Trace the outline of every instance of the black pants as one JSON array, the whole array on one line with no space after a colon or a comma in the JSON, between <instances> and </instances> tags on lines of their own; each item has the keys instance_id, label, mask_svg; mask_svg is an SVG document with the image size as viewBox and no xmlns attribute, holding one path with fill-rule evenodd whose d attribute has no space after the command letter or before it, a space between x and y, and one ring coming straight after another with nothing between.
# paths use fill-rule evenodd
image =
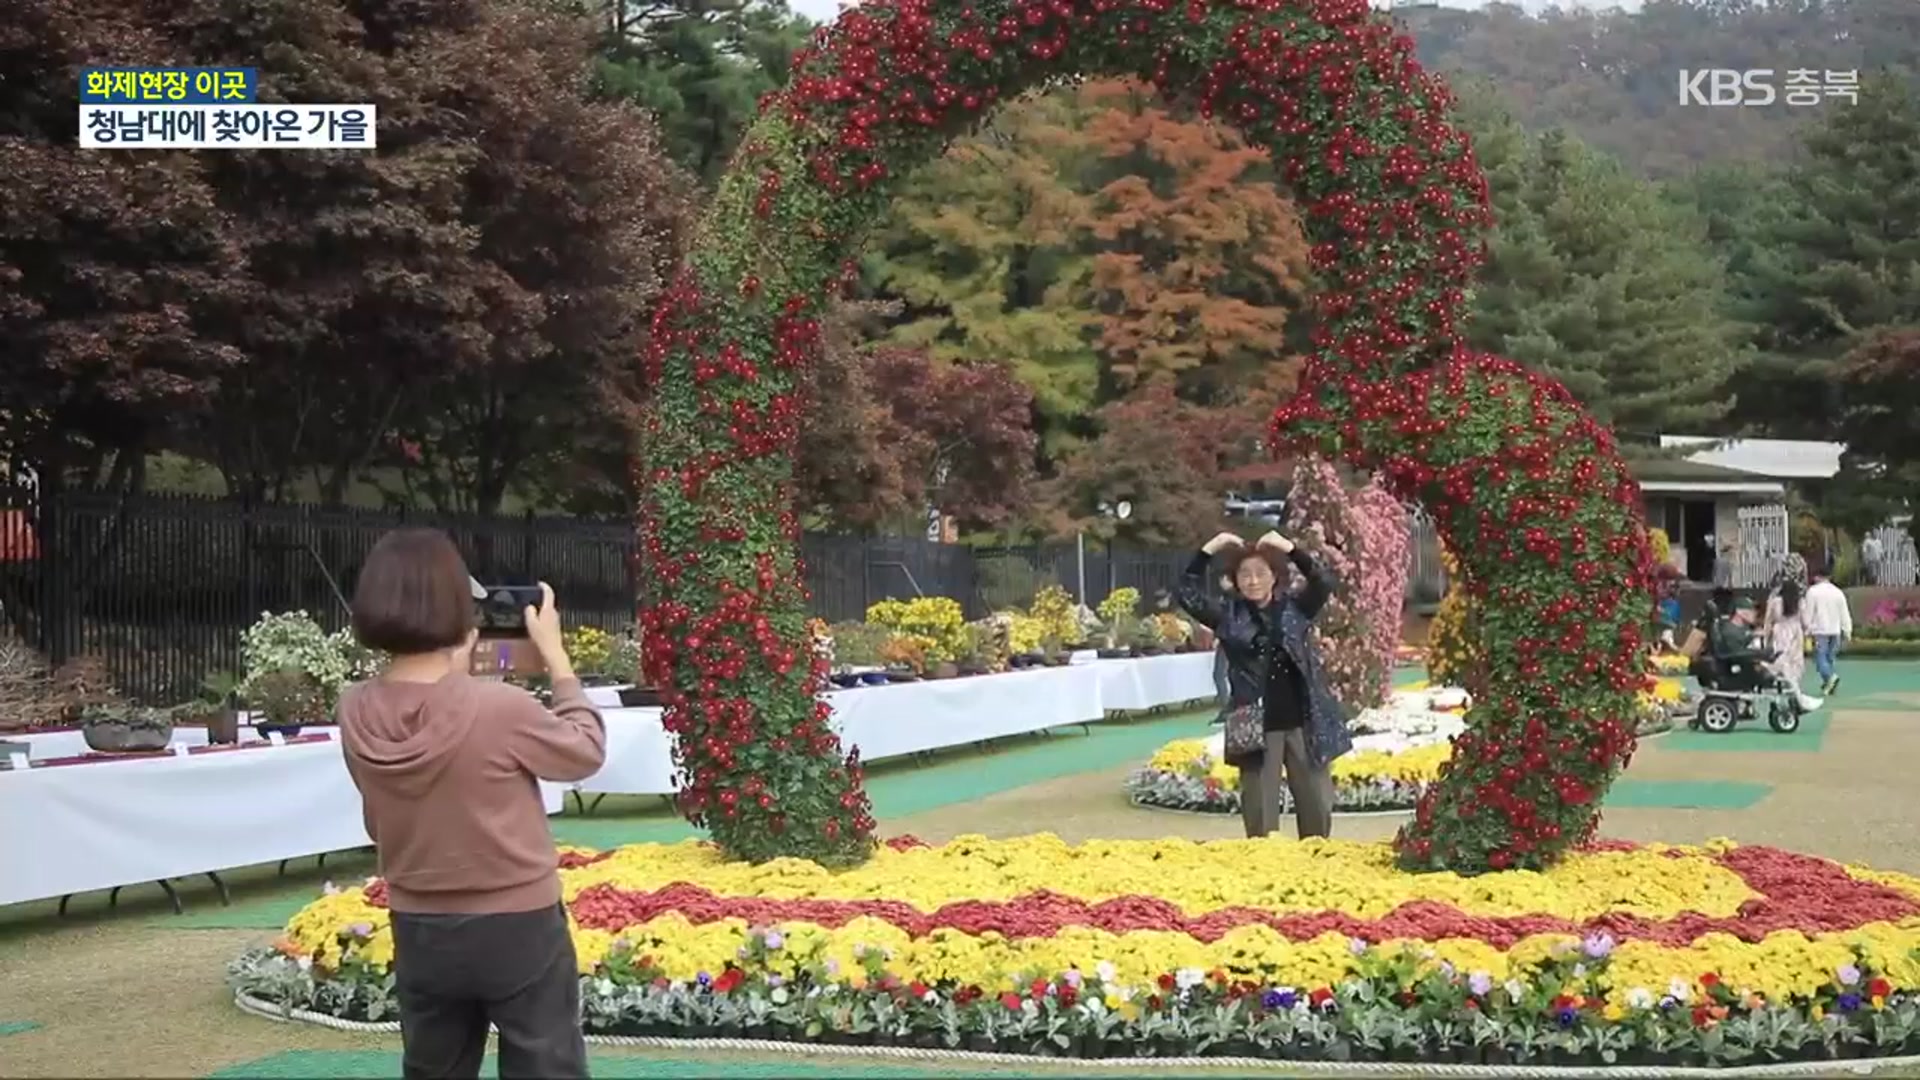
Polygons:
<instances>
[{"instance_id":1,"label":"black pants","mask_svg":"<svg viewBox=\"0 0 1920 1080\"><path fill-rule=\"evenodd\" d=\"M499 1033L499 1075L503 1080L587 1078L586 1048L580 1024L579 973L563 907L514 914L446 915L394 913L395 973L404 1049L403 1070L406 1080L463 1080L479 1076L490 1022Z\"/></svg>"}]
</instances>

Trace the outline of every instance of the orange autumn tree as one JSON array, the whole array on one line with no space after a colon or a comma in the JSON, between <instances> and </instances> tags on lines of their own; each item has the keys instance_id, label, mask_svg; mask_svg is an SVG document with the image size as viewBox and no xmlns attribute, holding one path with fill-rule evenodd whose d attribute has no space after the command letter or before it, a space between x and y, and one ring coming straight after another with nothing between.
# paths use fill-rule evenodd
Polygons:
<instances>
[{"instance_id":1,"label":"orange autumn tree","mask_svg":"<svg viewBox=\"0 0 1920 1080\"><path fill-rule=\"evenodd\" d=\"M902 310L885 336L897 343L925 346L942 360L1003 362L1033 391L1043 470L1050 477L1028 519L1039 531L1060 533L1097 517L1097 502L1120 490L1136 505L1135 523L1119 532L1140 543L1176 522L1195 529L1195 499L1217 508L1219 493L1275 471L1260 443L1267 417L1293 386L1294 367L1275 359L1295 355L1290 323L1307 293L1306 249L1297 217L1264 153L1247 147L1231 127L1157 105L1137 83L1098 80L1009 102L976 133L957 139L944 157L914 172L878 233L879 251L865 263L867 284ZM1169 392L1181 405L1172 427L1195 434L1204 452L1165 459L1141 422Z\"/></svg>"},{"instance_id":2,"label":"orange autumn tree","mask_svg":"<svg viewBox=\"0 0 1920 1080\"><path fill-rule=\"evenodd\" d=\"M1273 360L1288 353L1288 326L1307 295L1307 247L1295 209L1280 189L1265 150L1248 146L1232 127L1170 110L1146 86L1108 79L1089 83L1079 90L1080 105L1092 113L1083 131L1105 180L1084 204L1083 224L1097 245L1086 300L1100 315L1097 341L1108 383L1124 391L1152 377L1173 376L1187 398L1208 404L1238 400L1255 388L1272 392Z\"/></svg>"}]
</instances>

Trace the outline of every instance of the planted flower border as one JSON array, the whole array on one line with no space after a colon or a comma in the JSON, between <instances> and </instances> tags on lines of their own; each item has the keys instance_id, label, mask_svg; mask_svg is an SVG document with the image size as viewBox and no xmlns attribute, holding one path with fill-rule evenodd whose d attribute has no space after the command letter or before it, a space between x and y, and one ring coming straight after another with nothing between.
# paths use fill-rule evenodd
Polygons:
<instances>
[{"instance_id":1,"label":"planted flower border","mask_svg":"<svg viewBox=\"0 0 1920 1080\"><path fill-rule=\"evenodd\" d=\"M885 955L876 951L859 981L817 965L797 979L770 972L765 960L782 949L782 932L766 929L748 939L741 964L691 980L668 980L642 956L621 957L581 982L584 1024L589 1037L758 1040L814 1047L903 1047L1050 1058L1125 1059L1253 1058L1284 1062L1412 1062L1584 1068L1604 1065L1694 1067L1855 1060L1920 1054L1920 1001L1867 969L1844 967L1804 1003L1775 1003L1740 994L1714 973L1633 996L1627 1006L1604 1004L1576 990L1604 972L1609 939L1595 937L1549 962L1530 984L1456 972L1415 973L1428 964L1416 949L1366 950L1360 959L1367 974L1329 987L1263 987L1215 970L1180 969L1143 988L1113 983L1099 971L1038 974L1009 990L900 981L885 974ZM290 1018L304 1010L377 1024L398 1014L390 979L352 983L318 981L293 958L263 948L232 963L228 979L243 1003Z\"/></svg>"},{"instance_id":2,"label":"planted flower border","mask_svg":"<svg viewBox=\"0 0 1920 1080\"><path fill-rule=\"evenodd\" d=\"M1435 520L1478 607L1488 679L1446 777L1428 789L1398 846L1407 869L1472 872L1548 865L1595 834L1601 798L1630 756L1654 568L1635 485L1609 434L1559 384L1510 361L1466 350L1460 332L1490 216L1487 186L1441 80L1420 70L1409 39L1361 0L874 0L848 9L795 60L789 86L768 98L716 191L682 271L656 311L639 366L647 394L636 465L639 570L651 584L642 620L649 682L662 688L681 773L680 811L735 856L756 862L791 855L834 865L858 864L872 852L874 824L858 760L845 754L812 698L823 672L811 663L793 505L793 454L805 408L799 376L818 353L826 304L856 280L860 240L885 213L890 186L1012 97L1066 75L1134 77L1235 126L1269 153L1301 211L1319 284L1313 349L1296 396L1273 417L1273 442L1364 467Z\"/></svg>"},{"instance_id":3,"label":"planted flower border","mask_svg":"<svg viewBox=\"0 0 1920 1080\"><path fill-rule=\"evenodd\" d=\"M1728 1066L1920 1054L1920 880L1758 847L1642 848L1613 843L1581 851L1558 880L1500 873L1382 911L1383 896L1404 894L1381 844L1274 845L1095 842L1075 849L1043 837L1009 841L968 838L934 850L906 837L890 845L905 855L859 882L793 865L777 869L766 896L725 896L672 879L689 866L711 865L716 888L763 880L739 865L704 861L695 844L564 855L562 869L582 962L583 1026L594 1037L769 1040L830 1047L904 1047L1067 1058L1191 1058L1592 1066ZM286 940L242 955L228 969L238 1001L297 1019L390 1025L397 1014L382 882L325 896L291 920ZM1122 880L1148 880L1155 867L1178 864L1189 877L1249 863L1290 872L1312 896L1344 896L1358 912L1192 907L1201 885L1170 885L1169 897L1111 896L1098 902L1039 891L1001 900L958 900L928 911L888 898L888 874L944 875L940 894L983 880L986 893L1058 865L1066 889L1098 889L1105 866ZM1523 914L1532 899L1561 914ZM1241 881L1246 896L1268 887Z\"/></svg>"},{"instance_id":4,"label":"planted flower border","mask_svg":"<svg viewBox=\"0 0 1920 1080\"><path fill-rule=\"evenodd\" d=\"M1240 812L1240 798L1236 783L1210 776L1211 768L1201 773L1153 768L1149 766L1130 774L1124 785L1130 801L1139 806L1196 813L1233 814ZM1412 810L1432 780L1401 780L1387 776L1335 776L1335 811L1341 813L1388 813ZM1283 788L1281 794L1281 813L1292 813L1291 795Z\"/></svg>"}]
</instances>

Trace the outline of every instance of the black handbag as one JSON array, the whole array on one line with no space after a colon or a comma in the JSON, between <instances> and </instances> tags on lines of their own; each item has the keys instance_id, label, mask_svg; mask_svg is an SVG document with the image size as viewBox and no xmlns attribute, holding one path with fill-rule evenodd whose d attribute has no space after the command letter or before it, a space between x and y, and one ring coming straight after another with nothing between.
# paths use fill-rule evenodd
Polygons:
<instances>
[{"instance_id":1,"label":"black handbag","mask_svg":"<svg viewBox=\"0 0 1920 1080\"><path fill-rule=\"evenodd\" d=\"M1241 705L1233 708L1226 715L1224 723L1224 758L1226 765L1241 766L1258 763L1265 751L1264 713L1258 705Z\"/></svg>"}]
</instances>

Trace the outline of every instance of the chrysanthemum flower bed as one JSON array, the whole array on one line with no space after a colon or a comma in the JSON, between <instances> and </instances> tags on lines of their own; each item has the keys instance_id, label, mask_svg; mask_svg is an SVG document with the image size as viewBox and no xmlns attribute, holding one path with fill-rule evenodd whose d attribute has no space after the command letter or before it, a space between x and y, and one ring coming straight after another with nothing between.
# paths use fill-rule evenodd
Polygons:
<instances>
[{"instance_id":1,"label":"chrysanthemum flower bed","mask_svg":"<svg viewBox=\"0 0 1920 1080\"><path fill-rule=\"evenodd\" d=\"M1125 783L1129 798L1137 805L1196 812L1233 813L1239 812L1239 769L1223 763L1219 736L1208 739L1187 739L1172 741L1157 750L1145 767L1130 774ZM1385 812L1410 810L1450 756L1450 744L1443 741L1396 750L1355 750L1332 764L1338 812ZM1281 788L1281 812L1292 812L1290 792Z\"/></svg>"},{"instance_id":2,"label":"chrysanthemum flower bed","mask_svg":"<svg viewBox=\"0 0 1920 1080\"><path fill-rule=\"evenodd\" d=\"M1075 846L1046 835L1007 840L964 837L937 848L896 840L862 868L834 873L808 862L726 863L710 844L636 845L601 855L568 852L561 869L583 977L586 1025L591 1033L919 1046L1072 1056L1247 1056L1356 1060L1717 1063L1883 1055L1914 1049L1920 1025L1920 881L1763 847L1590 846L1547 872L1409 875L1395 870L1389 845L1328 841L1101 841ZM392 940L380 881L320 898L293 918L277 947L250 951L232 965L236 991L283 1006L364 1021L393 1018Z\"/></svg>"},{"instance_id":3,"label":"chrysanthemum flower bed","mask_svg":"<svg viewBox=\"0 0 1920 1080\"><path fill-rule=\"evenodd\" d=\"M1384 707L1365 711L1352 722L1356 749L1333 762L1337 810L1348 813L1409 811L1437 778L1451 755L1451 740L1463 730L1466 692L1457 688L1430 689L1423 686L1397 689ZM1223 762L1223 736L1217 731L1207 738L1173 740L1162 747L1124 782L1129 799L1137 805L1203 813L1237 813L1240 809L1238 769ZM1641 698L1645 711L1638 733L1642 737L1671 729L1671 704L1683 698L1679 683L1662 678ZM1282 788L1281 812L1291 812L1291 795Z\"/></svg>"}]
</instances>

